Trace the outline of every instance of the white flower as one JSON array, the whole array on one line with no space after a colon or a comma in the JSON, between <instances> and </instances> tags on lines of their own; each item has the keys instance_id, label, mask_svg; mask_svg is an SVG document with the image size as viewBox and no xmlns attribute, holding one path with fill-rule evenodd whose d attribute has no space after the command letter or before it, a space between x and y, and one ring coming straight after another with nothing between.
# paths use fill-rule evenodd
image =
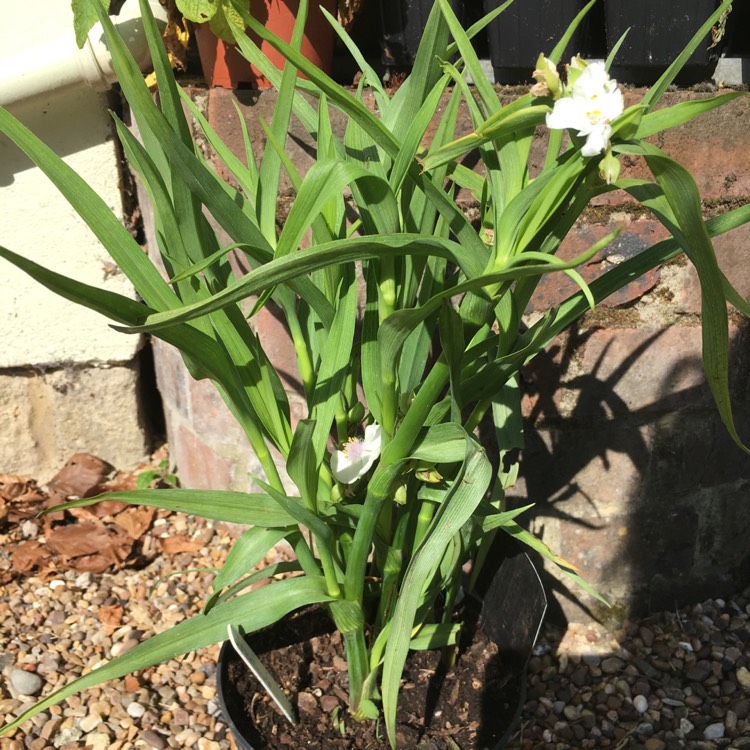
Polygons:
<instances>
[{"instance_id":1,"label":"white flower","mask_svg":"<svg viewBox=\"0 0 750 750\"><path fill-rule=\"evenodd\" d=\"M343 445L342 450L334 451L331 456L331 470L335 479L344 484L351 484L366 474L380 454L381 448L381 437L382 429L379 424L373 423L365 428L364 438L356 438L350 437Z\"/></svg>"},{"instance_id":2,"label":"white flower","mask_svg":"<svg viewBox=\"0 0 750 750\"><path fill-rule=\"evenodd\" d=\"M580 74L573 85L572 94L556 101L552 112L547 115L546 124L551 129L571 129L577 131L580 136L586 136L586 142L581 150L582 155L586 157L594 156L601 153L607 148L612 131L611 122L623 112L624 102L622 93L617 86L617 82L609 77L602 62L591 62Z\"/></svg>"}]
</instances>

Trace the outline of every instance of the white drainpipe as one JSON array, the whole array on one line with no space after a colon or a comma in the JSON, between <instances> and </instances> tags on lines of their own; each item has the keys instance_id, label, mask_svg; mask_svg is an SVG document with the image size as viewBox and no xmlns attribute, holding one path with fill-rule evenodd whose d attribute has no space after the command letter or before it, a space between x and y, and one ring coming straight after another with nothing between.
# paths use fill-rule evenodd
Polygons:
<instances>
[{"instance_id":1,"label":"white drainpipe","mask_svg":"<svg viewBox=\"0 0 750 750\"><path fill-rule=\"evenodd\" d=\"M42 94L83 82L98 90L107 90L116 79L108 49L104 41L101 25L97 23L89 34L83 49L78 49L74 35L70 3L64 0L44 1L34 14L33 0L26 1L16 23L6 19L0 32L0 105L4 106ZM151 64L138 3L134 0L127 0L119 14L112 19L141 69L145 71ZM148 0L153 12L162 28L166 23L166 12L157 0Z\"/></svg>"}]
</instances>

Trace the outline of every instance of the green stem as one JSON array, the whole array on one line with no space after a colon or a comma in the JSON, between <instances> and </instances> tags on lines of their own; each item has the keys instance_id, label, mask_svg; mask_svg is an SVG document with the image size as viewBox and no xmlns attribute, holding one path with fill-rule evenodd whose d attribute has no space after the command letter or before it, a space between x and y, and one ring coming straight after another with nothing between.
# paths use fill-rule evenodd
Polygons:
<instances>
[{"instance_id":1,"label":"green stem","mask_svg":"<svg viewBox=\"0 0 750 750\"><path fill-rule=\"evenodd\" d=\"M227 401L228 405L242 427L249 441L253 451L260 462L269 483L273 488L283 493L285 489L274 460L269 450L264 436L259 426L260 422L248 401L240 406L234 405L231 401Z\"/></svg>"},{"instance_id":2,"label":"green stem","mask_svg":"<svg viewBox=\"0 0 750 750\"><path fill-rule=\"evenodd\" d=\"M480 423L486 412L492 403L491 399L484 399L476 404L472 412L466 420L465 427L467 433L472 433Z\"/></svg>"},{"instance_id":3,"label":"green stem","mask_svg":"<svg viewBox=\"0 0 750 750\"><path fill-rule=\"evenodd\" d=\"M295 350L300 376L304 387L307 400L310 404L315 385L315 374L309 354L307 343L300 325L296 310L292 309L290 305L285 310L286 317Z\"/></svg>"},{"instance_id":4,"label":"green stem","mask_svg":"<svg viewBox=\"0 0 750 750\"><path fill-rule=\"evenodd\" d=\"M331 552L326 544L318 543L318 551L326 582L326 586L328 595L336 599L341 598L341 590L338 579L336 566Z\"/></svg>"},{"instance_id":5,"label":"green stem","mask_svg":"<svg viewBox=\"0 0 750 750\"><path fill-rule=\"evenodd\" d=\"M290 538L295 554L302 568L306 575L311 576L320 575L320 567L309 546L303 534L301 532L296 535L297 539L292 541L293 537Z\"/></svg>"},{"instance_id":6,"label":"green stem","mask_svg":"<svg viewBox=\"0 0 750 750\"><path fill-rule=\"evenodd\" d=\"M423 501L418 515L415 533L413 543L412 558L421 543L434 516L436 504L429 500Z\"/></svg>"},{"instance_id":7,"label":"green stem","mask_svg":"<svg viewBox=\"0 0 750 750\"><path fill-rule=\"evenodd\" d=\"M380 465L387 466L406 457L411 449L431 410L449 381L449 368L445 360L445 356L441 354L440 358L435 364L420 388L400 424L397 432L382 454Z\"/></svg>"},{"instance_id":8,"label":"green stem","mask_svg":"<svg viewBox=\"0 0 750 750\"><path fill-rule=\"evenodd\" d=\"M396 371L397 361L389 363L383 363L383 384L381 400L381 425L388 438L392 437L394 433L397 413L398 401L396 390ZM394 259L391 257L382 259L379 269L378 280L378 304L379 320L381 324L394 312L396 303L396 288Z\"/></svg>"}]
</instances>

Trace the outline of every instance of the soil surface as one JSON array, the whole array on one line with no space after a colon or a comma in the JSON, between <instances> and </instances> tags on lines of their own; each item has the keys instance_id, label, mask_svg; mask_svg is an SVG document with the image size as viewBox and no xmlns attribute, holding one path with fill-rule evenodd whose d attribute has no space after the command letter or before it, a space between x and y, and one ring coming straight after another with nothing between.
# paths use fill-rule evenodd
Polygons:
<instances>
[{"instance_id":1,"label":"soil surface","mask_svg":"<svg viewBox=\"0 0 750 750\"><path fill-rule=\"evenodd\" d=\"M228 691L237 690L241 698L236 707L252 720L246 726L253 747L271 750L297 748L317 750L390 750L382 722L356 722L347 715L348 683L342 640L325 615L317 610L306 612L277 628L250 637L249 641L271 673L288 694L298 713L298 724L291 726L244 663L231 651L227 673L232 684ZM496 646L480 630L465 648L460 649L456 664L447 672L441 667L439 651L411 652L406 664L399 704L397 738L399 747L417 750L476 750L493 747L512 722L519 703L520 677L504 667Z\"/></svg>"}]
</instances>

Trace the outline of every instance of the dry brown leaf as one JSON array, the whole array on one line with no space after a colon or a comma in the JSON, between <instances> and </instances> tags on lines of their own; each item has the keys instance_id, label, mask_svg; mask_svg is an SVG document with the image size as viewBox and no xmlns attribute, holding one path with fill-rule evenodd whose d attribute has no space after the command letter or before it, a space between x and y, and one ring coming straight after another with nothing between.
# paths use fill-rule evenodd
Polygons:
<instances>
[{"instance_id":1,"label":"dry brown leaf","mask_svg":"<svg viewBox=\"0 0 750 750\"><path fill-rule=\"evenodd\" d=\"M123 530L116 526L106 526L95 523L80 523L54 527L47 535L47 544L53 552L62 556L71 568L83 572L101 572L111 565L118 566L130 555L134 540Z\"/></svg>"},{"instance_id":2,"label":"dry brown leaf","mask_svg":"<svg viewBox=\"0 0 750 750\"><path fill-rule=\"evenodd\" d=\"M190 553L194 553L202 549L204 545L200 542L191 540L185 535L181 535L164 538L158 540L163 552L169 554Z\"/></svg>"},{"instance_id":3,"label":"dry brown leaf","mask_svg":"<svg viewBox=\"0 0 750 750\"><path fill-rule=\"evenodd\" d=\"M118 605L111 605L109 606L100 606L97 615L98 618L104 627L107 636L111 635L122 623L124 611L122 606Z\"/></svg>"},{"instance_id":4,"label":"dry brown leaf","mask_svg":"<svg viewBox=\"0 0 750 750\"><path fill-rule=\"evenodd\" d=\"M113 522L122 528L135 540L140 539L151 526L155 513L155 508L142 506L134 507L130 506L113 518Z\"/></svg>"},{"instance_id":5,"label":"dry brown leaf","mask_svg":"<svg viewBox=\"0 0 750 750\"><path fill-rule=\"evenodd\" d=\"M42 543L38 541L28 541L20 544L11 551L11 560L13 568L17 571L22 573L30 571L36 566L41 567L51 559L52 555L49 549Z\"/></svg>"},{"instance_id":6,"label":"dry brown leaf","mask_svg":"<svg viewBox=\"0 0 750 750\"><path fill-rule=\"evenodd\" d=\"M97 457L87 453L80 453L72 456L66 464L48 484L51 492L67 497L73 496L82 497L93 495L112 469L110 465Z\"/></svg>"},{"instance_id":7,"label":"dry brown leaf","mask_svg":"<svg viewBox=\"0 0 750 750\"><path fill-rule=\"evenodd\" d=\"M110 492L129 491L137 489L137 474L142 468L140 464L134 471L125 473L121 472L117 472L113 478L106 483L105 491Z\"/></svg>"},{"instance_id":8,"label":"dry brown leaf","mask_svg":"<svg viewBox=\"0 0 750 750\"><path fill-rule=\"evenodd\" d=\"M71 570L81 573L89 572L97 574L102 573L113 567L119 568L121 562L110 548L101 553L90 555L86 555L74 558L66 563L66 567Z\"/></svg>"},{"instance_id":9,"label":"dry brown leaf","mask_svg":"<svg viewBox=\"0 0 750 750\"><path fill-rule=\"evenodd\" d=\"M31 487L35 486L35 481L27 477L8 474L0 473L0 497L6 500L12 500L28 492Z\"/></svg>"}]
</instances>

